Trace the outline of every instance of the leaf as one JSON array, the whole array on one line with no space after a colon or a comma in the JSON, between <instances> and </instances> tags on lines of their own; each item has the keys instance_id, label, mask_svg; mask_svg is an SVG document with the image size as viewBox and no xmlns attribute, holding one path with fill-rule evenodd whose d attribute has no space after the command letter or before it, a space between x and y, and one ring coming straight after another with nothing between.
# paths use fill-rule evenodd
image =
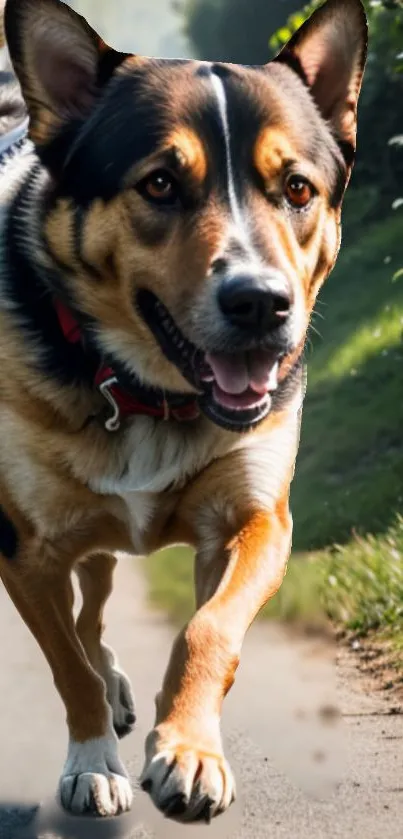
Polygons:
<instances>
[{"instance_id":1,"label":"leaf","mask_svg":"<svg viewBox=\"0 0 403 839\"><path fill-rule=\"evenodd\" d=\"M400 279L403 278L403 267L396 272L395 273L392 278L392 282L395 282Z\"/></svg>"},{"instance_id":2,"label":"leaf","mask_svg":"<svg viewBox=\"0 0 403 839\"><path fill-rule=\"evenodd\" d=\"M283 43L286 43L290 40L292 32L286 27L281 27L277 32L277 37L279 41Z\"/></svg>"}]
</instances>

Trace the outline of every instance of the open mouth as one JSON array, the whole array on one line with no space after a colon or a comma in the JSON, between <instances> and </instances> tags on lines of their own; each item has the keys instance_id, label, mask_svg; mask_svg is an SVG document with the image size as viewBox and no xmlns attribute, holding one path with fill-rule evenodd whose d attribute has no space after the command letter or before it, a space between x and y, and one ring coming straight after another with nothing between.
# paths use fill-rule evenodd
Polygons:
<instances>
[{"instance_id":1,"label":"open mouth","mask_svg":"<svg viewBox=\"0 0 403 839\"><path fill-rule=\"evenodd\" d=\"M271 408L272 394L278 386L279 355L273 350L258 349L228 353L203 352L188 340L178 328L175 322L166 308L153 293L142 289L137 296L138 308L143 318L156 339L165 357L174 364L182 375L199 393L198 401L202 412L219 426L236 431L245 431L262 421L268 414Z\"/></svg>"}]
</instances>

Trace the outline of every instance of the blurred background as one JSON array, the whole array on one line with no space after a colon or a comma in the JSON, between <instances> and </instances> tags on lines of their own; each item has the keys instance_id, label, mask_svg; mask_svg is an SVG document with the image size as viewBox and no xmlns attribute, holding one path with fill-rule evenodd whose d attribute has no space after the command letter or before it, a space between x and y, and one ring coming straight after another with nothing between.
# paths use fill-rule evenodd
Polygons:
<instances>
[{"instance_id":1,"label":"blurred background","mask_svg":"<svg viewBox=\"0 0 403 839\"><path fill-rule=\"evenodd\" d=\"M375 631L392 639L395 650L403 649L403 524L401 519L403 492L403 10L401 0L365 1L370 23L370 52L360 107L357 164L344 209L344 241L338 264L322 294L313 319L307 355L309 376L300 452L292 492L294 523L294 554L284 586L264 614L311 623L329 616L343 627L361 634ZM74 0L73 7L85 14L106 40L121 49L165 57L196 57L250 63L267 62L319 3L303 8L298 0L120 0ZM189 552L176 549L153 558L146 566L152 600L180 622L192 610L192 567Z\"/></svg>"},{"instance_id":2,"label":"blurred background","mask_svg":"<svg viewBox=\"0 0 403 839\"><path fill-rule=\"evenodd\" d=\"M126 52L136 52L144 55L166 57L189 57L193 52L187 40L182 22L175 10L172 0L117 0L113 3L109 0L69 0L68 5L85 16L88 20L111 46Z\"/></svg>"}]
</instances>

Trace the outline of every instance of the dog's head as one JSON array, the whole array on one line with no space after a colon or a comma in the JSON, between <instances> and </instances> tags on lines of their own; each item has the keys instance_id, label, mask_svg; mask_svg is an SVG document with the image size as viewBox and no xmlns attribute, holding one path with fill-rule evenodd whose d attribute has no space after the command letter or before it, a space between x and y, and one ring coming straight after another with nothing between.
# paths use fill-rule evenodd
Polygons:
<instances>
[{"instance_id":1,"label":"dog's head","mask_svg":"<svg viewBox=\"0 0 403 839\"><path fill-rule=\"evenodd\" d=\"M263 68L189 61L167 61L123 55L108 48L81 17L57 0L7 0L6 21L10 52L29 108L31 137L51 175L42 232L58 269L64 298L90 321L100 348L120 361L146 383L171 391L201 393L203 409L216 423L240 430L253 426L269 413L272 393L302 350L316 295L335 262L339 245L341 204L354 159L357 105L365 61L367 33L365 15L360 0L329 0L310 18L276 59Z\"/></svg>"}]
</instances>

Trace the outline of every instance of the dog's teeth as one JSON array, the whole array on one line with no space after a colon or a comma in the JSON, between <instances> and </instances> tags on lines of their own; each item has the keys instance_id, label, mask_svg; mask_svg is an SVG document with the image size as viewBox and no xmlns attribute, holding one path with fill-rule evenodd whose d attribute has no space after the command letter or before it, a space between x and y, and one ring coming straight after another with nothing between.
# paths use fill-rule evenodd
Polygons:
<instances>
[{"instance_id":1,"label":"dog's teeth","mask_svg":"<svg viewBox=\"0 0 403 839\"><path fill-rule=\"evenodd\" d=\"M273 367L272 371L271 372L269 381L268 386L268 391L271 392L277 390L278 386L278 379L279 363L277 362Z\"/></svg>"}]
</instances>

